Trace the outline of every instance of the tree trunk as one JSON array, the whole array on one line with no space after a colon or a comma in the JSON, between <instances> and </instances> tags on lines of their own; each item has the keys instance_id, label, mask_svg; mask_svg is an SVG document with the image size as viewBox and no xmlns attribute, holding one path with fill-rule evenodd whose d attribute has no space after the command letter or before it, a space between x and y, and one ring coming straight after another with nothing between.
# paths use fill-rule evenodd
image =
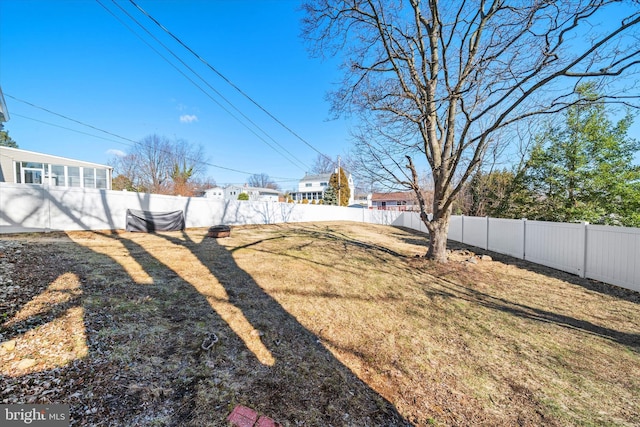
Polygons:
<instances>
[{"instance_id":1,"label":"tree trunk","mask_svg":"<svg viewBox=\"0 0 640 427\"><path fill-rule=\"evenodd\" d=\"M429 243L426 257L431 260L442 263L447 263L447 242L451 211L449 209L444 212L440 212L440 218L433 217L432 221L423 221L425 224L429 232Z\"/></svg>"}]
</instances>

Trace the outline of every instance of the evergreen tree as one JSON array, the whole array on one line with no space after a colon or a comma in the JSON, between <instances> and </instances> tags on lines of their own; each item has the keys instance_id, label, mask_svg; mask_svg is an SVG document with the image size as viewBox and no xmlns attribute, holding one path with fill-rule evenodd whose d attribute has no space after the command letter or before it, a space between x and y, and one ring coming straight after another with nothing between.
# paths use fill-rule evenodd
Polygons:
<instances>
[{"instance_id":1,"label":"evergreen tree","mask_svg":"<svg viewBox=\"0 0 640 427\"><path fill-rule=\"evenodd\" d=\"M189 196L193 196L193 189L189 184L189 180L193 174L193 166L188 166L186 160L183 160L181 167L176 161L173 166L170 176L173 182L173 195Z\"/></svg>"},{"instance_id":2,"label":"evergreen tree","mask_svg":"<svg viewBox=\"0 0 640 427\"><path fill-rule=\"evenodd\" d=\"M18 144L9 136L8 131L2 130L0 130L0 146L2 146L14 148L18 148Z\"/></svg>"},{"instance_id":3,"label":"evergreen tree","mask_svg":"<svg viewBox=\"0 0 640 427\"><path fill-rule=\"evenodd\" d=\"M339 206L347 206L350 198L350 190L349 185L346 173L342 167L340 167L337 173L333 173L330 178L329 186L333 188L337 196L339 194Z\"/></svg>"},{"instance_id":4,"label":"evergreen tree","mask_svg":"<svg viewBox=\"0 0 640 427\"><path fill-rule=\"evenodd\" d=\"M522 182L531 193L531 197L521 205L523 216L532 219L567 222L584 221L599 223L632 226L640 226L640 167L633 164L634 154L640 150L640 142L626 136L634 117L629 113L614 125L608 117L605 104L598 101L599 97L590 83L578 87L577 92L591 100L571 106L565 114L565 123L556 127L549 126L543 134L539 135L529 158Z\"/></svg>"},{"instance_id":5,"label":"evergreen tree","mask_svg":"<svg viewBox=\"0 0 640 427\"><path fill-rule=\"evenodd\" d=\"M336 191L335 191L334 187L330 185L326 189L323 196L323 204L328 205L336 205L338 204Z\"/></svg>"}]
</instances>

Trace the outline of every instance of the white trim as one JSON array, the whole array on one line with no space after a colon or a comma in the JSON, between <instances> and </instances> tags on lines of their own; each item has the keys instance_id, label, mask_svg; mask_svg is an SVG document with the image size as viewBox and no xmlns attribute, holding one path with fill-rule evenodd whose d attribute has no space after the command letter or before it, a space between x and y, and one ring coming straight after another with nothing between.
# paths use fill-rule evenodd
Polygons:
<instances>
[{"instance_id":1,"label":"white trim","mask_svg":"<svg viewBox=\"0 0 640 427\"><path fill-rule=\"evenodd\" d=\"M99 167L104 169L108 169L112 170L114 168L107 165L90 162L53 155L48 154L44 153L9 147L1 146L2 150L7 150L17 152L21 152L40 156L44 156L49 157L53 159L58 159L67 162L73 162L85 164L89 167ZM45 163L55 163L53 162L42 162Z\"/></svg>"}]
</instances>

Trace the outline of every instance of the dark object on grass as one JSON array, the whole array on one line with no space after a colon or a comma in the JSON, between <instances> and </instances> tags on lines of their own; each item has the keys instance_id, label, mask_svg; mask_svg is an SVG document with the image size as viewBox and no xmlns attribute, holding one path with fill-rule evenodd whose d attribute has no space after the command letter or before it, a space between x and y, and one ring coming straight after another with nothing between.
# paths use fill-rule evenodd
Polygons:
<instances>
[{"instance_id":1,"label":"dark object on grass","mask_svg":"<svg viewBox=\"0 0 640 427\"><path fill-rule=\"evenodd\" d=\"M218 226L213 226L209 228L208 232L207 237L220 238L229 237L230 235L230 227L226 225L216 225Z\"/></svg>"},{"instance_id":2,"label":"dark object on grass","mask_svg":"<svg viewBox=\"0 0 640 427\"><path fill-rule=\"evenodd\" d=\"M127 209L126 216L126 231L148 232L165 231L180 231L185 229L185 220L183 211L161 212L155 212Z\"/></svg>"}]
</instances>

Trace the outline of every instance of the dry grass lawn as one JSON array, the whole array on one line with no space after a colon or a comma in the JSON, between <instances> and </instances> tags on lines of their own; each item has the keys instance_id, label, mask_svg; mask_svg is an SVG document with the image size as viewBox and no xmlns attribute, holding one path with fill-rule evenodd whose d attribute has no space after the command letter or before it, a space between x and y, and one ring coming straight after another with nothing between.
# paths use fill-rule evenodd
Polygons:
<instances>
[{"instance_id":1,"label":"dry grass lawn","mask_svg":"<svg viewBox=\"0 0 640 427\"><path fill-rule=\"evenodd\" d=\"M415 256L424 252L426 235L388 226L329 222L325 223L233 227L229 239L206 238L207 229L153 234L80 232L0 236L0 403L70 403L73 425L156 426L226 426L225 417L240 403L289 426L442 426L475 425L500 426L640 426L640 294L492 254L494 260L481 260L463 246L451 247L450 263L437 265Z\"/></svg>"}]
</instances>

